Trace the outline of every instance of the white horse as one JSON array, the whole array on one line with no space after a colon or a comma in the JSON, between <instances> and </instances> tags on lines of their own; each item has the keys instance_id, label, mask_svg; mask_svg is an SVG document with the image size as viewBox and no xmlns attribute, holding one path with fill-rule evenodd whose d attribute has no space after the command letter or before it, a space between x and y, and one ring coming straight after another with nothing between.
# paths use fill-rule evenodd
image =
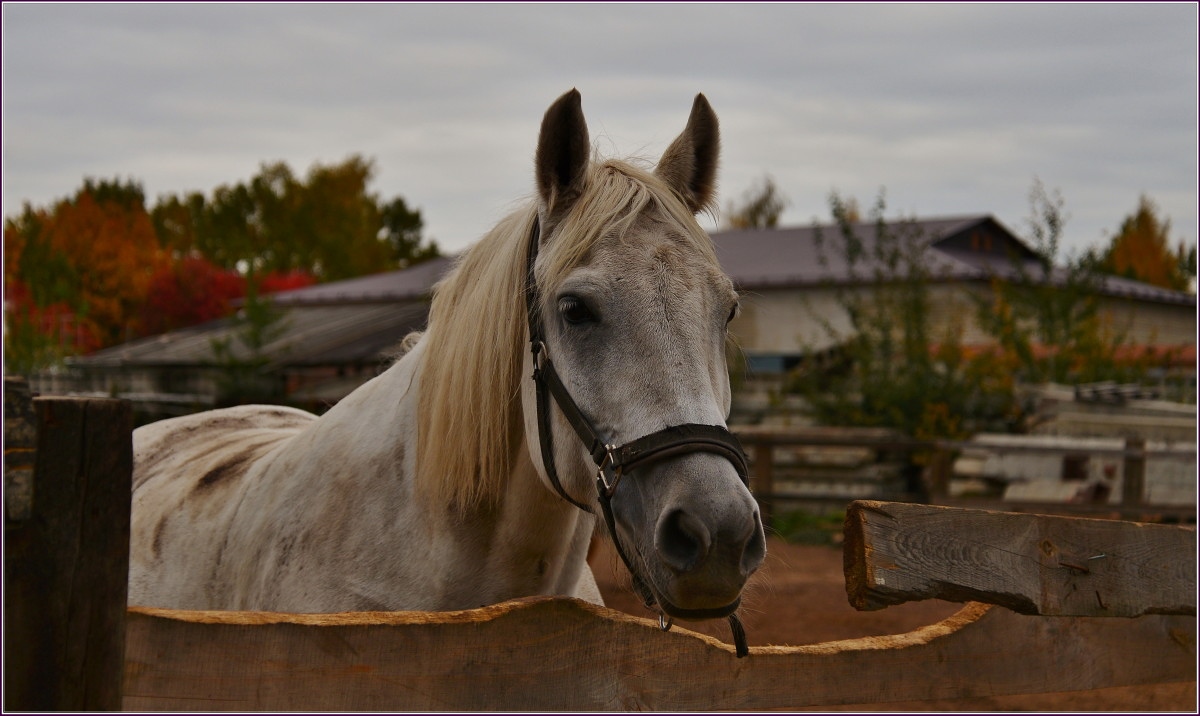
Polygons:
<instances>
[{"instance_id":1,"label":"white horse","mask_svg":"<svg viewBox=\"0 0 1200 716\"><path fill-rule=\"evenodd\" d=\"M536 152L536 195L470 249L434 291L427 330L398 362L320 416L280 406L243 406L162 421L136 430L129 603L173 608L309 612L465 609L530 595L566 595L602 603L586 557L598 516L606 521L644 596L665 617L712 618L736 611L742 587L764 558L765 542L756 504L745 484L744 458L723 426L731 402L725 355L726 325L737 309L737 297L695 215L713 202L718 146L717 118L702 95L697 95L687 126L652 170L625 161L594 161L578 92L571 90L546 110Z\"/></svg>"}]
</instances>

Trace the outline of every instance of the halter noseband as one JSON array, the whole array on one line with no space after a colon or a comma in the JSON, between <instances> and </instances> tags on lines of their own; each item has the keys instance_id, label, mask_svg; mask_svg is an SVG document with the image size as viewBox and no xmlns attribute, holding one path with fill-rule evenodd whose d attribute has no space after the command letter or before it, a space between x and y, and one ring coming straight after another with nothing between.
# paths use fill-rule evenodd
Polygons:
<instances>
[{"instance_id":1,"label":"halter noseband","mask_svg":"<svg viewBox=\"0 0 1200 716\"><path fill-rule=\"evenodd\" d=\"M540 242L540 219L535 216L529 240L525 294L536 391L538 429L543 465L553 487L564 500L586 512L592 511L565 491L555 468L549 398L553 398L597 465L597 499L618 554L632 575L633 586L649 608L654 609L658 600L630 561L616 532L611 500L623 475L632 470L676 456L696 452L707 452L723 456L732 463L743 483L749 488L747 459L736 437L724 427L689 423L668 427L618 446L606 441L579 408L554 369L543 338L539 307L540 301L534 270ZM749 654L745 633L736 612L740 598L727 608L712 610L675 610L685 618L703 619L727 616L733 633L737 657ZM671 619L659 608L659 624L665 630L670 628Z\"/></svg>"}]
</instances>

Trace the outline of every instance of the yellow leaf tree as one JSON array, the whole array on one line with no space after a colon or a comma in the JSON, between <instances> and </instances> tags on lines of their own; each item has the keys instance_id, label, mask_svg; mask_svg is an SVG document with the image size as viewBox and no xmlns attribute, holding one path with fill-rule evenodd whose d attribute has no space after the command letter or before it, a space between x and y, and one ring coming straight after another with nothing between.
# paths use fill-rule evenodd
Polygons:
<instances>
[{"instance_id":1,"label":"yellow leaf tree","mask_svg":"<svg viewBox=\"0 0 1200 716\"><path fill-rule=\"evenodd\" d=\"M1170 220L1159 217L1158 208L1148 196L1142 195L1134 213L1126 218L1101 259L1101 270L1161 287L1183 291L1189 288L1189 278L1185 267L1187 251L1183 241L1179 241L1176 250L1172 251L1170 244Z\"/></svg>"}]
</instances>

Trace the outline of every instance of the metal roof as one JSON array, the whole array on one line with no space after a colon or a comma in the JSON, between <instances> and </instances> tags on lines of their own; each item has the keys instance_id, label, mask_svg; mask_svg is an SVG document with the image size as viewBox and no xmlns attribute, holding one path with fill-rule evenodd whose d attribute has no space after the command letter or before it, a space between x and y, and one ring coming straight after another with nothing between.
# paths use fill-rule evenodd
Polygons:
<instances>
[{"instance_id":1,"label":"metal roof","mask_svg":"<svg viewBox=\"0 0 1200 716\"><path fill-rule=\"evenodd\" d=\"M858 283L883 267L874 257L879 241L875 223L864 222L849 225L862 248L861 258L852 267L834 246L839 242L840 228L834 225L807 227L739 230L712 233L720 263L741 290ZM935 280L975 281L998 277L1011 280L1019 277L1021 269L1034 278L1041 270L1034 252L1008 229L987 214L961 217L890 222L885 225L892 237L908 235L917 246L924 246L923 269ZM1197 296L1115 276L1103 276L1100 290L1106 295L1171 304L1195 306ZM971 250L969 238L977 231L985 231L1003 243L986 250ZM1057 268L1051 274L1051 281L1062 282L1066 277L1065 269Z\"/></svg>"},{"instance_id":2,"label":"metal roof","mask_svg":"<svg viewBox=\"0 0 1200 716\"><path fill-rule=\"evenodd\" d=\"M839 242L840 228L834 225L786 228L750 229L717 232L712 235L722 267L740 288L748 289L808 286L824 283L855 283L882 267L873 257L878 244L876 226L871 223L856 223L849 225L863 249L861 258L852 265L834 247ZM894 237L901 235L901 231L910 232L914 242L928 249L938 241L953 236L990 221L985 215L965 218L928 220L885 224ZM975 269L955 256L941 251L930 251L924 264L934 275L957 278L975 277Z\"/></svg>"},{"instance_id":3,"label":"metal roof","mask_svg":"<svg viewBox=\"0 0 1200 716\"><path fill-rule=\"evenodd\" d=\"M376 274L272 294L271 298L276 305L308 305L362 303L391 303L415 300L426 296L434 284L452 265L454 257L439 257L406 269Z\"/></svg>"},{"instance_id":4,"label":"metal roof","mask_svg":"<svg viewBox=\"0 0 1200 716\"><path fill-rule=\"evenodd\" d=\"M287 308L268 333L275 332L257 353L275 368L344 364L387 360L407 333L424 327L428 307L422 302L403 303L319 305ZM239 336L245 328L233 318L226 318L130 342L71 360L71 364L91 368L101 368L133 365L161 367L194 367L215 365L217 360L214 343L228 341L234 359L245 360L253 355Z\"/></svg>"},{"instance_id":5,"label":"metal roof","mask_svg":"<svg viewBox=\"0 0 1200 716\"><path fill-rule=\"evenodd\" d=\"M864 258L852 268L833 248L840 230L836 225L783 228L732 230L711 233L721 265L739 288L753 289L816 285L827 282L853 283L871 274L879 265L870 258L877 243L876 224L865 222L850 225L863 246ZM924 266L932 277L948 280L984 280L993 276L1013 278L1018 274L1009 256L1017 256L1030 269L1036 256L1032 250L989 214L968 216L887 222L886 228L895 237L907 231L916 243L927 247ZM407 269L273 294L276 305L310 305L408 301L427 296L438 279L453 266L454 257L443 257ZM1105 278L1103 290L1110 295L1193 306L1196 296L1114 276ZM961 239L982 228L1003 239L1005 244L984 252L964 249ZM1054 275L1061 281L1062 271Z\"/></svg>"}]
</instances>

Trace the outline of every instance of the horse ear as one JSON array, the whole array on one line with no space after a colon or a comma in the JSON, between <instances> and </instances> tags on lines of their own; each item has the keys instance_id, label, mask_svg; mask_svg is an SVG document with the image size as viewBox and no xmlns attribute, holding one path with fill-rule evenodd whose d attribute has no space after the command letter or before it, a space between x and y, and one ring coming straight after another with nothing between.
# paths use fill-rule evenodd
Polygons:
<instances>
[{"instance_id":1,"label":"horse ear","mask_svg":"<svg viewBox=\"0 0 1200 716\"><path fill-rule=\"evenodd\" d=\"M694 214L710 207L715 198L716 188L716 175L719 153L719 133L717 116L703 94L697 94L685 129L665 151L655 171L657 175L666 181L683 199Z\"/></svg>"},{"instance_id":2,"label":"horse ear","mask_svg":"<svg viewBox=\"0 0 1200 716\"><path fill-rule=\"evenodd\" d=\"M582 193L586 182L586 171L589 159L590 141L581 105L581 94L573 88L554 102L546 112L542 121L536 153L536 182L541 201L547 216L560 217Z\"/></svg>"}]
</instances>

